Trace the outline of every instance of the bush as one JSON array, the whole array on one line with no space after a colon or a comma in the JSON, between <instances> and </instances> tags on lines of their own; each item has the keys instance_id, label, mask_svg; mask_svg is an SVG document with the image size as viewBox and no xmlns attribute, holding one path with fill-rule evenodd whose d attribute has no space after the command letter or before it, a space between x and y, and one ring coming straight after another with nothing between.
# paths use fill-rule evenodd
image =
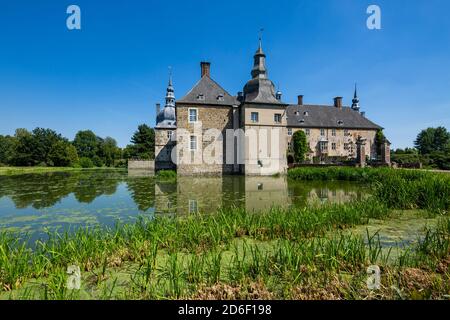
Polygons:
<instances>
[{"instance_id":1,"label":"bush","mask_svg":"<svg viewBox=\"0 0 450 320\"><path fill-rule=\"evenodd\" d=\"M81 168L90 168L94 167L94 163L93 162L90 158L85 157L81 157L83 158L80 158L78 163Z\"/></svg>"},{"instance_id":2,"label":"bush","mask_svg":"<svg viewBox=\"0 0 450 320\"><path fill-rule=\"evenodd\" d=\"M176 171L172 170L161 170L156 173L156 178L159 180L169 181L172 180L176 180L177 176L177 175Z\"/></svg>"},{"instance_id":3,"label":"bush","mask_svg":"<svg viewBox=\"0 0 450 320\"><path fill-rule=\"evenodd\" d=\"M97 155L92 158L92 163L93 161L94 166L98 167L102 167L104 164L103 160L98 156Z\"/></svg>"}]
</instances>

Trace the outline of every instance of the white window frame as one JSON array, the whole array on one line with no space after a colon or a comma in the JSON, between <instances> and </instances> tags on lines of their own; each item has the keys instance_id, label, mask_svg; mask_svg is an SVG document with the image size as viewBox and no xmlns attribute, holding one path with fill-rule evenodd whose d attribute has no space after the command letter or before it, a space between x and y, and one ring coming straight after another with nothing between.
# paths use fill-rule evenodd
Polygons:
<instances>
[{"instance_id":1,"label":"white window frame","mask_svg":"<svg viewBox=\"0 0 450 320\"><path fill-rule=\"evenodd\" d=\"M325 129L320 129L320 134L321 136L325 136L326 134Z\"/></svg>"},{"instance_id":2,"label":"white window frame","mask_svg":"<svg viewBox=\"0 0 450 320\"><path fill-rule=\"evenodd\" d=\"M337 131L334 127L332 130L332 136L336 136L337 135Z\"/></svg>"},{"instance_id":3,"label":"white window frame","mask_svg":"<svg viewBox=\"0 0 450 320\"><path fill-rule=\"evenodd\" d=\"M251 112L251 116L250 119L251 117L251 122L254 123L259 123L259 112ZM253 119L253 115L256 115L256 120Z\"/></svg>"},{"instance_id":4,"label":"white window frame","mask_svg":"<svg viewBox=\"0 0 450 320\"><path fill-rule=\"evenodd\" d=\"M188 108L188 123L194 123L198 122L198 108ZM191 118L191 110L195 110L195 121L192 121Z\"/></svg>"},{"instance_id":5,"label":"white window frame","mask_svg":"<svg viewBox=\"0 0 450 320\"><path fill-rule=\"evenodd\" d=\"M189 150L192 151L197 151L198 145L198 140L197 136L193 135L190 135L189 146ZM195 148L192 148L192 143L195 142ZM195 138L194 140L191 138Z\"/></svg>"},{"instance_id":6,"label":"white window frame","mask_svg":"<svg viewBox=\"0 0 450 320\"><path fill-rule=\"evenodd\" d=\"M282 123L282 114L278 113L275 113L274 116L274 122L277 123ZM279 121L277 121L277 117L279 117Z\"/></svg>"},{"instance_id":7,"label":"white window frame","mask_svg":"<svg viewBox=\"0 0 450 320\"><path fill-rule=\"evenodd\" d=\"M287 131L288 136L292 136L293 135L292 128L288 128Z\"/></svg>"},{"instance_id":8,"label":"white window frame","mask_svg":"<svg viewBox=\"0 0 450 320\"><path fill-rule=\"evenodd\" d=\"M305 129L305 134L308 136L310 136L310 129L308 128Z\"/></svg>"},{"instance_id":9,"label":"white window frame","mask_svg":"<svg viewBox=\"0 0 450 320\"><path fill-rule=\"evenodd\" d=\"M336 143L332 143L332 150L336 150L337 148L337 147Z\"/></svg>"},{"instance_id":10,"label":"white window frame","mask_svg":"<svg viewBox=\"0 0 450 320\"><path fill-rule=\"evenodd\" d=\"M167 137L170 142L174 133L173 130L168 130L167 133Z\"/></svg>"}]
</instances>

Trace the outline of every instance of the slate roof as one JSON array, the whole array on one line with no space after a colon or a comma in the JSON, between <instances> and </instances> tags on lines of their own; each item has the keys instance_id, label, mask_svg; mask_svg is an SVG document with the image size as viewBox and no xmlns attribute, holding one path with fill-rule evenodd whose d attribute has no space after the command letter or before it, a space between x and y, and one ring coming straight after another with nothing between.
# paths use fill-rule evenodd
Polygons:
<instances>
[{"instance_id":1,"label":"slate roof","mask_svg":"<svg viewBox=\"0 0 450 320\"><path fill-rule=\"evenodd\" d=\"M274 85L272 81L268 79L264 78L256 78L248 81L245 86L244 89L245 98L245 102L260 103L279 104L283 104L281 101L277 100L275 96Z\"/></svg>"},{"instance_id":2,"label":"slate roof","mask_svg":"<svg viewBox=\"0 0 450 320\"><path fill-rule=\"evenodd\" d=\"M216 82L207 76L203 76L187 94L182 98L176 101L179 103L185 103L202 105L227 105L225 106L239 105L239 101L234 97L232 96ZM201 100L197 98L201 95L203 95L203 99ZM220 101L219 97L221 94L223 97Z\"/></svg>"},{"instance_id":3,"label":"slate roof","mask_svg":"<svg viewBox=\"0 0 450 320\"><path fill-rule=\"evenodd\" d=\"M336 108L335 106L313 105L289 105L286 110L288 127L321 128L337 128L360 129L382 129L382 128L365 117L359 112L353 110L349 107Z\"/></svg>"}]
</instances>

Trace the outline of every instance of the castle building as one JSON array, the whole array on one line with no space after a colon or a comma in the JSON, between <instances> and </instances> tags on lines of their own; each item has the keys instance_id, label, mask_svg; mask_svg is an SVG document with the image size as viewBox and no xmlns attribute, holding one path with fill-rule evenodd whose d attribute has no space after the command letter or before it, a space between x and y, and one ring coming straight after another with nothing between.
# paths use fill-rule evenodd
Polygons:
<instances>
[{"instance_id":1,"label":"castle building","mask_svg":"<svg viewBox=\"0 0 450 320\"><path fill-rule=\"evenodd\" d=\"M383 146L376 145L376 132L382 128L368 119L360 109L356 86L351 107L343 106L341 97L335 97L333 105L322 105L304 104L302 94L295 105L283 102L281 92L276 90L273 82L269 79L266 64L266 58L260 39L258 48L254 55L251 79L245 84L243 91L233 96L211 78L210 62L201 62L200 79L184 97L175 101L174 88L170 77L166 95L166 103L162 111L157 103L157 118L155 130L155 170L176 169L179 175L206 174L225 174L270 175L286 172L289 164L294 162L293 143L292 139L295 132L301 130L305 132L309 146L306 161L310 163L339 163L343 161L355 161L362 166L367 159L389 163L389 141L385 141Z\"/></svg>"}]
</instances>

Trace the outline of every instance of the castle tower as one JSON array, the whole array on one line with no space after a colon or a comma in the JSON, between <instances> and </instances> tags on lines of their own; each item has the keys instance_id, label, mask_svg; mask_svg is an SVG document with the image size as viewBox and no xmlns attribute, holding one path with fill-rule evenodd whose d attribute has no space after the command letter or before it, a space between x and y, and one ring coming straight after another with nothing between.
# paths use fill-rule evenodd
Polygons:
<instances>
[{"instance_id":1,"label":"castle tower","mask_svg":"<svg viewBox=\"0 0 450 320\"><path fill-rule=\"evenodd\" d=\"M286 157L287 143L287 126L286 111L287 105L281 101L281 90L276 92L274 83L268 78L268 74L266 66L266 56L263 50L261 37L260 36L258 49L256 51L253 58L253 67L251 71L252 78L245 85L243 91L243 96L241 108L241 114L244 132L255 141L246 138L244 149L244 164L241 171L247 175L271 175L279 173L285 173L287 169L287 161Z\"/></svg>"},{"instance_id":2,"label":"castle tower","mask_svg":"<svg viewBox=\"0 0 450 320\"><path fill-rule=\"evenodd\" d=\"M175 98L174 89L172 81L172 75L170 71L168 85L166 90L165 105L163 109L159 111L159 104L157 104L157 112L155 132L155 171L166 169L176 169L176 165L172 160L172 150L176 143L175 139L176 123L176 117Z\"/></svg>"}]
</instances>

